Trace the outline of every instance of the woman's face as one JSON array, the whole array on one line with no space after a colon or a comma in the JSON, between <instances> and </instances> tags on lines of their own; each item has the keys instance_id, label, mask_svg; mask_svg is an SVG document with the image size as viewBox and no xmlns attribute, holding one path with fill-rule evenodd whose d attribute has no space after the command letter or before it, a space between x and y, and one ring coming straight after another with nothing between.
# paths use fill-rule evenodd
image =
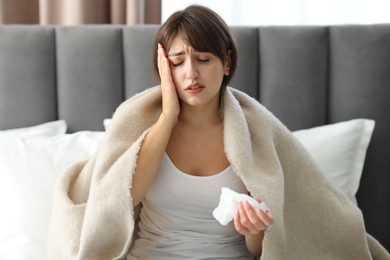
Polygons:
<instances>
[{"instance_id":1,"label":"woman's face","mask_svg":"<svg viewBox=\"0 0 390 260\"><path fill-rule=\"evenodd\" d=\"M173 40L167 55L170 62L172 75L180 100L186 104L194 106L206 105L211 102L219 102L219 93L224 75L228 75L229 71L228 61L223 63L218 57L208 52L200 52L196 50L189 44L185 34L178 33Z\"/></svg>"}]
</instances>

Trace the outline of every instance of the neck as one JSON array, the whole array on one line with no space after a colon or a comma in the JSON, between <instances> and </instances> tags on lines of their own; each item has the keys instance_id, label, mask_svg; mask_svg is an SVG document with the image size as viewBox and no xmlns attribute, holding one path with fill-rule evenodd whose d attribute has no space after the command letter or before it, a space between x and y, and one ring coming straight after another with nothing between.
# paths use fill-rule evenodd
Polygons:
<instances>
[{"instance_id":1,"label":"neck","mask_svg":"<svg viewBox=\"0 0 390 260\"><path fill-rule=\"evenodd\" d=\"M179 117L179 122L193 127L203 127L218 124L222 122L220 111L220 106L219 102L213 102L203 106L190 106L186 104L182 104L181 111Z\"/></svg>"}]
</instances>

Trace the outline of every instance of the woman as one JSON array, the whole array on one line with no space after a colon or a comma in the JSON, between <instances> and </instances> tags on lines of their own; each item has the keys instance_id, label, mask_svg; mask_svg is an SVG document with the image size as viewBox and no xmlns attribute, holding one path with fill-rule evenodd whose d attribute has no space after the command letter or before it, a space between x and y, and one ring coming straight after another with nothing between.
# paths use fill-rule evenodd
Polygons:
<instances>
[{"instance_id":1,"label":"woman","mask_svg":"<svg viewBox=\"0 0 390 260\"><path fill-rule=\"evenodd\" d=\"M247 259L250 254L260 256L264 231L273 221L269 212L254 208L248 203L240 203L233 224L223 228L213 217L212 212L217 205L221 188L225 186L242 193L247 193L245 186L234 172L224 152L223 127L221 96L232 76L236 66L236 47L227 26L217 14L207 8L198 6L190 6L184 10L174 13L163 25L157 35L156 41L157 53L155 59L161 81L162 99L162 113L143 141L137 160L131 193L134 207L142 202L139 238L135 243L132 254L140 259L164 258L171 259L193 257L197 259L212 257L216 259Z\"/></svg>"},{"instance_id":2,"label":"woman","mask_svg":"<svg viewBox=\"0 0 390 260\"><path fill-rule=\"evenodd\" d=\"M366 234L362 215L359 209L327 181L311 157L287 128L256 100L241 92L227 86L235 70L237 59L236 48L226 25L214 12L202 7L192 6L172 15L161 28L156 39L155 63L162 85L150 88L122 103L115 112L111 124L97 153L88 160L71 166L60 178L55 193L48 241L49 259L203 259L249 259L253 255L261 255L262 260L298 259L390 259L389 255L377 241ZM212 210L217 206L221 188L227 186L240 193L248 193L267 204L273 213L255 209L246 203L239 203L233 223L225 227L212 218ZM141 213L136 212L142 206Z\"/></svg>"}]
</instances>

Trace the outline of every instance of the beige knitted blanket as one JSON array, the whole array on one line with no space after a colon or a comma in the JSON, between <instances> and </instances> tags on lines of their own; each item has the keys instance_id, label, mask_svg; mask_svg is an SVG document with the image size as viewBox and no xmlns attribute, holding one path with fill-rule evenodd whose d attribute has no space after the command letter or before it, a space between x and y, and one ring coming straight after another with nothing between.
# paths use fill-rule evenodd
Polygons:
<instances>
[{"instance_id":1,"label":"beige knitted blanket","mask_svg":"<svg viewBox=\"0 0 390 260\"><path fill-rule=\"evenodd\" d=\"M223 97L224 135L225 152L236 173L242 180L252 195L263 200L270 207L275 223L267 230L263 244L262 260L306 259L310 260L331 259L390 259L390 256L378 242L366 233L361 211L327 182L307 152L294 137L289 130L258 102L245 94L228 87ZM69 168L59 180L54 196L54 202L49 235L49 258L57 260L64 259L125 259L132 242L136 224L130 191L138 150L145 135L161 113L161 91L159 87L154 87L143 92L124 102L116 111L109 129L98 152L87 161L79 163Z\"/></svg>"}]
</instances>

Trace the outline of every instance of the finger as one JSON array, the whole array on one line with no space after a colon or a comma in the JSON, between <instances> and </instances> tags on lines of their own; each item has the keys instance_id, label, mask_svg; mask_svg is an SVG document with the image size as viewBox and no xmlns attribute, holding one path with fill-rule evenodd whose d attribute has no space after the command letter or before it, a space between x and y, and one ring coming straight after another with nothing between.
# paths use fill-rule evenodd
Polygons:
<instances>
[{"instance_id":1,"label":"finger","mask_svg":"<svg viewBox=\"0 0 390 260\"><path fill-rule=\"evenodd\" d=\"M162 60L161 55L161 49L162 47L160 43L158 44L157 53L157 64L160 71L161 69L161 64ZM161 74L161 71L160 72Z\"/></svg>"},{"instance_id":2,"label":"finger","mask_svg":"<svg viewBox=\"0 0 390 260\"><path fill-rule=\"evenodd\" d=\"M262 211L264 215L265 215L267 220L270 220L268 221L267 222L268 226L272 224L273 224L273 218L270 211L268 210L260 209L256 208L258 209L255 209L257 214L260 214L260 211ZM259 202L261 202L261 200L254 198Z\"/></svg>"},{"instance_id":3,"label":"finger","mask_svg":"<svg viewBox=\"0 0 390 260\"><path fill-rule=\"evenodd\" d=\"M170 65L168 58L167 58L165 50L161 44L158 44L158 67L160 75L160 76L164 75L170 75L170 69L169 65Z\"/></svg>"},{"instance_id":4,"label":"finger","mask_svg":"<svg viewBox=\"0 0 390 260\"><path fill-rule=\"evenodd\" d=\"M256 223L258 220L258 216L255 210L251 204L247 201L245 201L244 203L243 201L243 206L249 219L252 223Z\"/></svg>"},{"instance_id":5,"label":"finger","mask_svg":"<svg viewBox=\"0 0 390 260\"><path fill-rule=\"evenodd\" d=\"M170 66L170 63L167 57L164 49L162 45L159 42L158 47L158 67L162 85L168 84L173 84L172 82Z\"/></svg>"},{"instance_id":6,"label":"finger","mask_svg":"<svg viewBox=\"0 0 390 260\"><path fill-rule=\"evenodd\" d=\"M246 215L248 218L252 226L252 232L256 232L256 233L265 229L268 227L266 223L262 220L262 214L258 214L257 210L248 202L246 200L243 204L243 205Z\"/></svg>"},{"instance_id":7,"label":"finger","mask_svg":"<svg viewBox=\"0 0 390 260\"><path fill-rule=\"evenodd\" d=\"M163 71L164 72L165 65L166 63L166 58L167 60L165 53L165 51L161 44L159 42L158 47L158 67L160 71L160 75Z\"/></svg>"},{"instance_id":8,"label":"finger","mask_svg":"<svg viewBox=\"0 0 390 260\"><path fill-rule=\"evenodd\" d=\"M242 234L240 235L245 235L249 234L249 230L241 224L240 213L239 215L239 210L237 209L236 213L235 211L234 221L234 225L238 233Z\"/></svg>"},{"instance_id":9,"label":"finger","mask_svg":"<svg viewBox=\"0 0 390 260\"><path fill-rule=\"evenodd\" d=\"M267 227L273 224L274 221L272 216L270 212L268 211L267 211L260 209L256 209L256 212L257 214L266 225Z\"/></svg>"},{"instance_id":10,"label":"finger","mask_svg":"<svg viewBox=\"0 0 390 260\"><path fill-rule=\"evenodd\" d=\"M166 57L165 49L164 48L160 42L158 45L158 47L163 57Z\"/></svg>"},{"instance_id":11,"label":"finger","mask_svg":"<svg viewBox=\"0 0 390 260\"><path fill-rule=\"evenodd\" d=\"M252 221L252 219L251 219L253 216L250 217L248 214L250 212L247 212L248 208L248 206L245 204L248 202L240 202L239 205L238 210L239 208L240 220L241 224L246 228L252 233L256 233L259 231ZM254 214L256 217L257 218L256 214ZM249 207L252 208L250 205Z\"/></svg>"}]
</instances>

